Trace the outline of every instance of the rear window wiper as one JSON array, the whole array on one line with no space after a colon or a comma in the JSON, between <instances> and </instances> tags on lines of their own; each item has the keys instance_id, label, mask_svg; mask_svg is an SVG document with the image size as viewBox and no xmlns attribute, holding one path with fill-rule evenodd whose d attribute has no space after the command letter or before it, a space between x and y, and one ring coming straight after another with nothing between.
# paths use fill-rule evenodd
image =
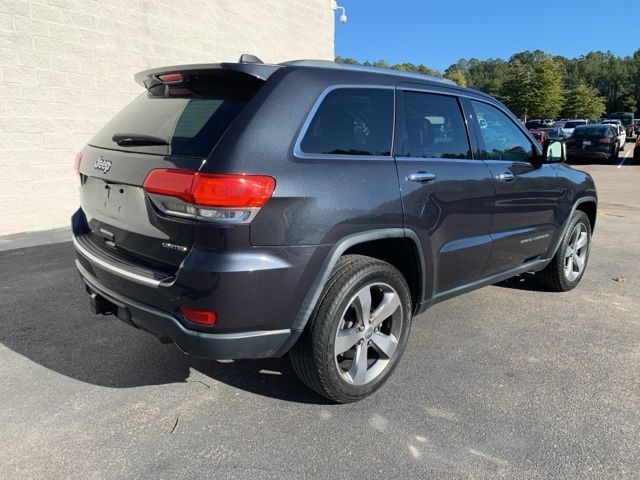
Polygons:
<instances>
[{"instance_id":1,"label":"rear window wiper","mask_svg":"<svg viewBox=\"0 0 640 480\"><path fill-rule=\"evenodd\" d=\"M149 135L141 134L117 133L112 136L112 141L116 143L120 146L137 146L160 145L170 145L167 140Z\"/></svg>"}]
</instances>

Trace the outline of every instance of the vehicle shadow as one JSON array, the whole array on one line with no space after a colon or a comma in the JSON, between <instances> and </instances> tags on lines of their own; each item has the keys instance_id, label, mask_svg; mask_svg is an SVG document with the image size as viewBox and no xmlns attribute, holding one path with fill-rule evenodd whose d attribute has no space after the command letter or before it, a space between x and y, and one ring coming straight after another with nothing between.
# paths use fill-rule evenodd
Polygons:
<instances>
[{"instance_id":1,"label":"vehicle shadow","mask_svg":"<svg viewBox=\"0 0 640 480\"><path fill-rule=\"evenodd\" d=\"M552 292L542 284L540 282L533 273L524 273L495 284L495 286L504 288L515 289L524 291L543 292Z\"/></svg>"},{"instance_id":2,"label":"vehicle shadow","mask_svg":"<svg viewBox=\"0 0 640 480\"><path fill-rule=\"evenodd\" d=\"M0 253L0 271L5 272L0 281L0 343L13 351L50 370L85 383L115 388L129 388L152 385L197 381L211 387L216 381L263 396L299 403L326 404L324 399L305 387L297 378L287 358L225 362L196 359L186 356L173 345L163 345L151 335L136 329L111 316L95 316L90 313L83 285L75 270L73 250L70 243L65 243L4 252ZM11 360L4 355L0 345L0 356L5 364ZM205 377L192 378L193 370L202 373Z\"/></svg>"}]
</instances>

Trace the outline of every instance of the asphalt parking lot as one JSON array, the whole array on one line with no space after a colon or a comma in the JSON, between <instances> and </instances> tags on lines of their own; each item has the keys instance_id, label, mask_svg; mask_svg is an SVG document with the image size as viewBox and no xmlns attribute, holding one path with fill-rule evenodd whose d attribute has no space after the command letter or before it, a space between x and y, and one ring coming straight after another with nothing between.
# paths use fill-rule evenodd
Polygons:
<instances>
[{"instance_id":1,"label":"asphalt parking lot","mask_svg":"<svg viewBox=\"0 0 640 480\"><path fill-rule=\"evenodd\" d=\"M92 317L74 263L70 242L0 252L0 460L0 478L154 478L576 478L637 478L640 474L640 215L640 167L620 158L621 165L579 165L593 174L600 193L600 208L588 270L579 288L567 294L547 293L527 275L442 303L415 320L407 353L393 377L378 394L358 404L330 405L297 382L286 360L211 362L189 359L171 345L161 345L154 338L111 317Z\"/></svg>"}]
</instances>

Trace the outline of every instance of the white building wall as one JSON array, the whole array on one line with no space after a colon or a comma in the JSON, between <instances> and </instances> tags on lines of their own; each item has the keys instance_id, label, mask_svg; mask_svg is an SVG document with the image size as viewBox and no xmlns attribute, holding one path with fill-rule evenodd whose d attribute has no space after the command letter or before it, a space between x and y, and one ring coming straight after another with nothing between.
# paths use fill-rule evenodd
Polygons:
<instances>
[{"instance_id":1,"label":"white building wall","mask_svg":"<svg viewBox=\"0 0 640 480\"><path fill-rule=\"evenodd\" d=\"M172 64L229 61L236 61L241 53L253 53L268 63L303 58L332 59L334 54L334 16L329 0L83 0L0 0L0 235L18 232L49 229L68 225L70 216L77 207L77 179L73 171L73 156L104 123L142 90L133 80L133 73L144 69Z\"/></svg>"}]
</instances>

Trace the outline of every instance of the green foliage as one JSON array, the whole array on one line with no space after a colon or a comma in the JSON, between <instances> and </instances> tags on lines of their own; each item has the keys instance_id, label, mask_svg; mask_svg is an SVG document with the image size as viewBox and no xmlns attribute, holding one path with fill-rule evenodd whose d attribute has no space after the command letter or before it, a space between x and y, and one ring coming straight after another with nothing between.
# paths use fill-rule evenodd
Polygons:
<instances>
[{"instance_id":1,"label":"green foliage","mask_svg":"<svg viewBox=\"0 0 640 480\"><path fill-rule=\"evenodd\" d=\"M557 118L562 108L564 101L564 93L562 72L559 64L551 58L545 58L534 62L533 67L533 71L531 79L530 108L529 116L540 118Z\"/></svg>"},{"instance_id":2,"label":"green foliage","mask_svg":"<svg viewBox=\"0 0 640 480\"><path fill-rule=\"evenodd\" d=\"M461 86L467 86L467 81L464 72L459 68L454 65L446 70L443 77L453 81L457 84Z\"/></svg>"},{"instance_id":3,"label":"green foliage","mask_svg":"<svg viewBox=\"0 0 640 480\"><path fill-rule=\"evenodd\" d=\"M568 118L583 118L592 119L599 118L605 112L606 106L606 100L597 93L596 89L583 83L579 83L578 85L567 92L563 115Z\"/></svg>"},{"instance_id":4,"label":"green foliage","mask_svg":"<svg viewBox=\"0 0 640 480\"><path fill-rule=\"evenodd\" d=\"M529 116L533 96L532 94L531 69L519 59L515 58L510 60L506 75L504 80L501 84L499 91L496 95L513 113L520 117L525 117Z\"/></svg>"},{"instance_id":5,"label":"green foliage","mask_svg":"<svg viewBox=\"0 0 640 480\"><path fill-rule=\"evenodd\" d=\"M458 84L477 89L499 98L515 113L521 117L556 118L561 114L572 117L578 116L597 117L604 112L635 111L640 107L640 49L628 57L618 57L609 52L591 52L578 58L570 59L560 56L553 57L539 50L515 53L507 62L501 59L480 60L473 58L460 60L445 70L444 77L452 80ZM441 73L426 66L407 63L390 65L382 59L372 63L366 60L363 64L442 77ZM353 59L337 57L335 61L353 64L360 63ZM576 104L582 101L587 102L583 105Z\"/></svg>"}]
</instances>

